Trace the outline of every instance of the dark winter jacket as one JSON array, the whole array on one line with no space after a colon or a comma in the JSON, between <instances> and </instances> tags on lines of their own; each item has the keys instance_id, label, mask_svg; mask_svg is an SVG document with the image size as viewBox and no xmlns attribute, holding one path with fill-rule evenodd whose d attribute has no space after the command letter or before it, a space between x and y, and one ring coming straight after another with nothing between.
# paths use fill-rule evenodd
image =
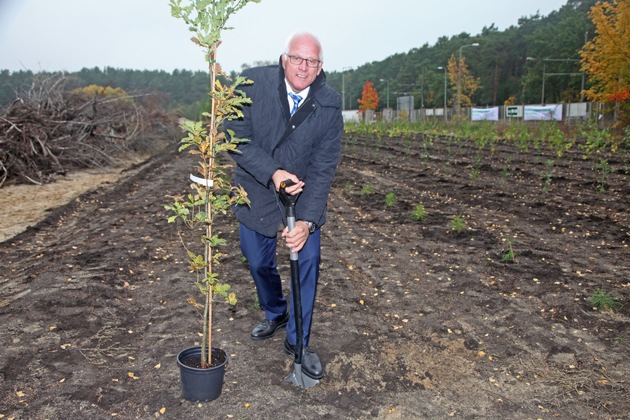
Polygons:
<instances>
[{"instance_id":1,"label":"dark winter jacket","mask_svg":"<svg viewBox=\"0 0 630 420\"><path fill-rule=\"evenodd\" d=\"M314 222L318 226L322 226L326 219L326 203L340 156L343 127L340 95L325 83L325 75L323 70L312 84L308 96L294 115L290 117L284 73L281 65L248 69L242 74L255 83L242 88L253 103L243 108L244 118L228 122L227 128L234 130L236 137L251 140L238 146L239 153L230 154L237 164L235 172L235 183L245 188L252 206L236 205L235 212L238 220L250 229L269 237L276 236L280 224L284 219L284 209L280 203L272 179L273 173L280 168L292 173L305 182L305 187L296 204L296 219Z\"/></svg>"}]
</instances>

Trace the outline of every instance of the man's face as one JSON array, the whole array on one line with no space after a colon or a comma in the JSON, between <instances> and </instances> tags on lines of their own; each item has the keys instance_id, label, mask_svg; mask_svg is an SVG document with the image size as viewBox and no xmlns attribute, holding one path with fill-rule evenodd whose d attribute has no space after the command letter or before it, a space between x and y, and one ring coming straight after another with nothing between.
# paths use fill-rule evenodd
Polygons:
<instances>
[{"instance_id":1,"label":"man's face","mask_svg":"<svg viewBox=\"0 0 630 420\"><path fill-rule=\"evenodd\" d=\"M300 92L312 84L323 68L320 62L317 67L308 67L306 59L319 60L320 51L317 43L311 36L302 36L294 39L289 48L288 55L305 59L298 65L292 64L287 54L282 54L282 63L287 81L294 92Z\"/></svg>"}]
</instances>

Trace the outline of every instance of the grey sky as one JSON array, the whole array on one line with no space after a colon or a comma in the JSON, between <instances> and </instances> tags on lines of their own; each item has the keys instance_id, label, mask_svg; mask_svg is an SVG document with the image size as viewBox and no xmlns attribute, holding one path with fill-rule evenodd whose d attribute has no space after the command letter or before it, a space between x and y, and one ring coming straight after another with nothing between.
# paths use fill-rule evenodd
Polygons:
<instances>
[{"instance_id":1,"label":"grey sky","mask_svg":"<svg viewBox=\"0 0 630 420\"><path fill-rule=\"evenodd\" d=\"M501 30L516 24L519 18L536 14L547 15L565 4L567 0L394 0L388 1L366 0L263 0L258 4L250 3L228 22L236 29L225 32L218 59L226 71L241 69L241 64L262 60L277 60L289 35L296 31L307 30L318 36L324 47L326 69L339 71L345 68L355 68L368 62L379 61L395 53L403 53L427 43L432 46L441 35L449 37L464 32L474 35L480 33L483 27L493 24ZM0 69L17 70L77 71L84 67L106 67L171 71L175 69L207 70L202 51L189 41L191 34L183 22L171 17L167 0L0 0Z\"/></svg>"}]
</instances>

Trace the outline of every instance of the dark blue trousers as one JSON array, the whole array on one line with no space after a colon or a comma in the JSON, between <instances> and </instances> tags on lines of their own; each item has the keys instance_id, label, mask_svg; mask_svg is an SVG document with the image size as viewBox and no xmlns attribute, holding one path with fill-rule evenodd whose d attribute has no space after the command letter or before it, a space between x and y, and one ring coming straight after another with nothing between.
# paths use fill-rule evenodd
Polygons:
<instances>
[{"instance_id":1,"label":"dark blue trousers","mask_svg":"<svg viewBox=\"0 0 630 420\"><path fill-rule=\"evenodd\" d=\"M284 293L280 276L277 268L276 257L277 238L264 236L240 224L240 244L241 250L249 264L250 272L255 282L260 306L265 312L266 318L272 320L282 317L289 310L291 315L286 329L287 339L294 346L296 342L296 327L292 307L290 309ZM308 345L309 340L319 272L320 258L320 243L321 233L319 229L310 235L302 250L298 252L299 271L301 291L304 345ZM284 246L279 256L289 262L289 249Z\"/></svg>"}]
</instances>

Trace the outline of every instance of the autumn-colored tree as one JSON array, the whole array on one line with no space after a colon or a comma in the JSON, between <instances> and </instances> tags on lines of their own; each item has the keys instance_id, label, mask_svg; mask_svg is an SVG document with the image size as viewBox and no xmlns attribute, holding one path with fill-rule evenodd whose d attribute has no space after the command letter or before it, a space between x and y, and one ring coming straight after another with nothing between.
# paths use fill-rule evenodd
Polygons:
<instances>
[{"instance_id":1,"label":"autumn-colored tree","mask_svg":"<svg viewBox=\"0 0 630 420\"><path fill-rule=\"evenodd\" d=\"M512 95L508 99L504 101L504 105L507 106L512 106L516 104L517 102L517 101L516 97Z\"/></svg>"},{"instance_id":2,"label":"autumn-colored tree","mask_svg":"<svg viewBox=\"0 0 630 420\"><path fill-rule=\"evenodd\" d=\"M463 56L458 59L452 54L448 62L448 77L454 92L452 103L461 107L468 107L472 106L472 95L478 90L480 83L480 79L471 75L467 67Z\"/></svg>"},{"instance_id":3,"label":"autumn-colored tree","mask_svg":"<svg viewBox=\"0 0 630 420\"><path fill-rule=\"evenodd\" d=\"M362 97L358 100L359 106L359 110L364 113L367 110L376 110L379 102L379 98L377 90L374 87L372 81L366 81L363 86Z\"/></svg>"},{"instance_id":4,"label":"autumn-colored tree","mask_svg":"<svg viewBox=\"0 0 630 420\"><path fill-rule=\"evenodd\" d=\"M599 2L591 8L589 15L596 29L596 34L594 38L586 43L580 52L582 60L582 70L588 74L591 87L584 92L589 99L596 101L614 103L615 111L615 122L625 127L630 121L630 0L614 0L610 2Z\"/></svg>"}]
</instances>

